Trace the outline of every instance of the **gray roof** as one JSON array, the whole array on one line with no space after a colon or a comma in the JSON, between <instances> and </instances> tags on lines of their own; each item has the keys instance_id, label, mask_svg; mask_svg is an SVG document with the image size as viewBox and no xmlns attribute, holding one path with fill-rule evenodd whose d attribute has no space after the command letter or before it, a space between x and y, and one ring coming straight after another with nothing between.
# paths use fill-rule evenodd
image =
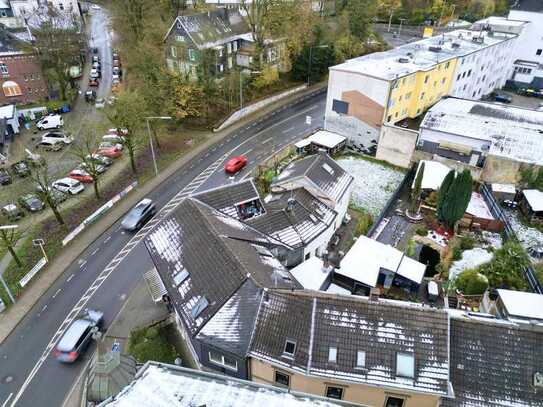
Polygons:
<instances>
[{"instance_id":1,"label":"gray roof","mask_svg":"<svg viewBox=\"0 0 543 407\"><path fill-rule=\"evenodd\" d=\"M512 5L511 8L515 10L527 11L534 12L543 12L543 2L540 1L542 0L514 0Z\"/></svg>"},{"instance_id":2,"label":"gray roof","mask_svg":"<svg viewBox=\"0 0 543 407\"><path fill-rule=\"evenodd\" d=\"M312 291L280 292L276 291L265 294L260 308L250 351L251 356L312 375L373 385L395 387L417 392L444 395L449 395L448 315L445 311L408 304L399 304L386 301L371 302L364 297L331 295ZM414 354L414 378L401 377L396 373L397 353ZM284 354L286 339L296 341L296 352L291 358ZM365 368L357 368L356 364L358 351L365 352ZM330 346L337 349L337 362L330 362L328 358Z\"/></svg>"},{"instance_id":3,"label":"gray roof","mask_svg":"<svg viewBox=\"0 0 543 407\"><path fill-rule=\"evenodd\" d=\"M300 160L295 161L288 165L277 177L272 186L272 191L279 191L283 188L291 189L288 185L299 181L304 182L315 188L323 197L337 201L341 198L353 181L353 177L346 172L338 163L325 153L323 153L309 156Z\"/></svg>"},{"instance_id":4,"label":"gray roof","mask_svg":"<svg viewBox=\"0 0 543 407\"><path fill-rule=\"evenodd\" d=\"M442 402L442 407L455 407L459 406L478 407L513 406L543 406L543 389L535 390L533 383L534 373L538 372L543 373L543 328L529 325L523 326L503 321L458 318L451 318L451 380L455 395L455 399L447 399Z\"/></svg>"},{"instance_id":5,"label":"gray roof","mask_svg":"<svg viewBox=\"0 0 543 407\"><path fill-rule=\"evenodd\" d=\"M186 199L166 218L151 231L144 242L173 302L189 330L193 334L197 333L238 289L242 286L246 279L251 279L257 286L264 287L296 288L301 287L297 282L268 249L273 249L277 246L273 241L263 234L235 219L227 216L194 199Z\"/></svg>"},{"instance_id":6,"label":"gray roof","mask_svg":"<svg viewBox=\"0 0 543 407\"><path fill-rule=\"evenodd\" d=\"M133 380L137 372L137 365L135 359L131 356L127 355L123 355L119 352L111 352L103 353L98 352L91 364L88 376L88 380L86 388L88 401L97 402L101 402L111 397L116 395Z\"/></svg>"},{"instance_id":7,"label":"gray roof","mask_svg":"<svg viewBox=\"0 0 543 407\"><path fill-rule=\"evenodd\" d=\"M6 28L2 25L0 25L0 54L7 53L23 52L22 49L22 42L6 30Z\"/></svg>"},{"instance_id":8,"label":"gray roof","mask_svg":"<svg viewBox=\"0 0 543 407\"><path fill-rule=\"evenodd\" d=\"M190 37L194 44L200 49L204 49L211 48L238 39L241 35L249 33L251 30L239 12L223 8L218 10L191 15L178 16L167 35L170 35L172 30L178 31L177 24L179 22Z\"/></svg>"},{"instance_id":9,"label":"gray roof","mask_svg":"<svg viewBox=\"0 0 543 407\"><path fill-rule=\"evenodd\" d=\"M316 198L304 188L298 188L293 191L275 195L264 203L265 210L265 214L245 221L260 231L280 241L293 248L304 247L328 228L335 220L337 213ZM289 210L289 201L291 206Z\"/></svg>"},{"instance_id":10,"label":"gray roof","mask_svg":"<svg viewBox=\"0 0 543 407\"><path fill-rule=\"evenodd\" d=\"M260 200L259 194L254 184L252 179L232 184L228 184L217 188L211 189L195 195L193 197L221 212L237 219L239 219L239 215L236 206L242 203L254 200Z\"/></svg>"}]
</instances>

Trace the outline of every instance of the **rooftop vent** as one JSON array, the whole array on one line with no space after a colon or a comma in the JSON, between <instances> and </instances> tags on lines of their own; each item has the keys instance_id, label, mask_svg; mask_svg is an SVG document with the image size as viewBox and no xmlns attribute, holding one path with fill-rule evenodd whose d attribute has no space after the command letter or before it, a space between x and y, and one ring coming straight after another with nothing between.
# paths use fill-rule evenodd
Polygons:
<instances>
[{"instance_id":1,"label":"rooftop vent","mask_svg":"<svg viewBox=\"0 0 543 407\"><path fill-rule=\"evenodd\" d=\"M287 204L286 209L288 211L292 211L294 209L296 201L294 198L290 198L287 200Z\"/></svg>"},{"instance_id":2,"label":"rooftop vent","mask_svg":"<svg viewBox=\"0 0 543 407\"><path fill-rule=\"evenodd\" d=\"M429 46L429 50L432 52L440 52L442 50L441 46Z\"/></svg>"},{"instance_id":3,"label":"rooftop vent","mask_svg":"<svg viewBox=\"0 0 543 407\"><path fill-rule=\"evenodd\" d=\"M399 63L409 63L410 59L405 57L400 57L398 60Z\"/></svg>"},{"instance_id":4,"label":"rooftop vent","mask_svg":"<svg viewBox=\"0 0 543 407\"><path fill-rule=\"evenodd\" d=\"M457 42L453 42L451 45L453 49L457 49L460 48L461 44Z\"/></svg>"},{"instance_id":5,"label":"rooftop vent","mask_svg":"<svg viewBox=\"0 0 543 407\"><path fill-rule=\"evenodd\" d=\"M472 42L479 44L483 44L484 42L484 37L482 36L472 37Z\"/></svg>"}]
</instances>

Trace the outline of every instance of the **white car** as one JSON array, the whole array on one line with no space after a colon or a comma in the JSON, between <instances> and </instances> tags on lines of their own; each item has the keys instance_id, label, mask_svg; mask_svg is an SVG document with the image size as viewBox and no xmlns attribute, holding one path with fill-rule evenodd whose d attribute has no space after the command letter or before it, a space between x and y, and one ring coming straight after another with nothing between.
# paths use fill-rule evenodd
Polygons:
<instances>
[{"instance_id":1,"label":"white car","mask_svg":"<svg viewBox=\"0 0 543 407\"><path fill-rule=\"evenodd\" d=\"M101 8L99 5L95 4L94 3L91 7L91 9L96 10L100 10Z\"/></svg>"},{"instance_id":2,"label":"white car","mask_svg":"<svg viewBox=\"0 0 543 407\"><path fill-rule=\"evenodd\" d=\"M103 141L99 144L98 149L98 150L105 149L115 148L120 151L124 150L123 149L123 145L122 144L108 141Z\"/></svg>"},{"instance_id":3,"label":"white car","mask_svg":"<svg viewBox=\"0 0 543 407\"><path fill-rule=\"evenodd\" d=\"M48 132L42 135L41 141L44 142L44 141L53 142L57 141L66 144L71 144L73 140L73 138L69 136L62 132L56 131L58 132L52 131L54 132Z\"/></svg>"},{"instance_id":4,"label":"white car","mask_svg":"<svg viewBox=\"0 0 543 407\"><path fill-rule=\"evenodd\" d=\"M100 78L100 74L98 70L96 69L91 69L90 76L90 78L95 79L96 79Z\"/></svg>"},{"instance_id":5,"label":"white car","mask_svg":"<svg viewBox=\"0 0 543 407\"><path fill-rule=\"evenodd\" d=\"M105 100L102 98L97 98L95 104L95 108L100 109L105 107Z\"/></svg>"},{"instance_id":6,"label":"white car","mask_svg":"<svg viewBox=\"0 0 543 407\"><path fill-rule=\"evenodd\" d=\"M107 142L115 144L119 144L121 145L125 143L126 139L122 136L120 136L112 134L107 134L102 137L102 142Z\"/></svg>"},{"instance_id":7,"label":"white car","mask_svg":"<svg viewBox=\"0 0 543 407\"><path fill-rule=\"evenodd\" d=\"M65 193L69 193L75 195L83 191L84 190L84 186L81 182L71 178L66 177L68 178L64 178L54 181L52 184L53 187L58 190Z\"/></svg>"},{"instance_id":8,"label":"white car","mask_svg":"<svg viewBox=\"0 0 543 407\"><path fill-rule=\"evenodd\" d=\"M36 127L40 130L57 129L63 126L63 117L57 114L51 114L53 115L48 115L41 119L36 125Z\"/></svg>"}]
</instances>

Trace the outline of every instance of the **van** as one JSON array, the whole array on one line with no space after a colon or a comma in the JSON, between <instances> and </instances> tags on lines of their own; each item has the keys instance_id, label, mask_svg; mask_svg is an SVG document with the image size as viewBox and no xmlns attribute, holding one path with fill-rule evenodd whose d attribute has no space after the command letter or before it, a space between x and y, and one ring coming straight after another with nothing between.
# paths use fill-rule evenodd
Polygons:
<instances>
[{"instance_id":1,"label":"van","mask_svg":"<svg viewBox=\"0 0 543 407\"><path fill-rule=\"evenodd\" d=\"M36 124L36 127L40 130L45 130L57 128L57 129L63 126L63 117L57 114L52 114L44 117Z\"/></svg>"}]
</instances>

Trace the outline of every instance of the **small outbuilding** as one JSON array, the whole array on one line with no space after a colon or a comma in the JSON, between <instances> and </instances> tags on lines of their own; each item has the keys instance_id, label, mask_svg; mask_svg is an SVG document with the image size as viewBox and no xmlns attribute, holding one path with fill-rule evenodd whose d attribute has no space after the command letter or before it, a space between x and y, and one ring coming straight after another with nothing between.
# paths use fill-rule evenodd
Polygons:
<instances>
[{"instance_id":1,"label":"small outbuilding","mask_svg":"<svg viewBox=\"0 0 543 407\"><path fill-rule=\"evenodd\" d=\"M516 193L516 188L514 184L508 184L493 183L491 186L493 196L500 202L507 200L512 201L515 199Z\"/></svg>"},{"instance_id":2,"label":"small outbuilding","mask_svg":"<svg viewBox=\"0 0 543 407\"><path fill-rule=\"evenodd\" d=\"M319 130L308 137L301 140L294 144L299 154L312 153L316 152L320 149L324 149L329 155L333 155L343 150L346 145L346 139L345 137L335 133L323 130Z\"/></svg>"},{"instance_id":3,"label":"small outbuilding","mask_svg":"<svg viewBox=\"0 0 543 407\"><path fill-rule=\"evenodd\" d=\"M19 125L17 109L15 105L9 105L0 107L0 119L5 119L5 126L4 135L10 138L11 135L15 134L19 134L20 130L20 125Z\"/></svg>"},{"instance_id":4,"label":"small outbuilding","mask_svg":"<svg viewBox=\"0 0 543 407\"><path fill-rule=\"evenodd\" d=\"M533 222L543 223L543 192L535 189L522 191L522 197L520 203L520 208L522 213L529 218Z\"/></svg>"}]
</instances>

